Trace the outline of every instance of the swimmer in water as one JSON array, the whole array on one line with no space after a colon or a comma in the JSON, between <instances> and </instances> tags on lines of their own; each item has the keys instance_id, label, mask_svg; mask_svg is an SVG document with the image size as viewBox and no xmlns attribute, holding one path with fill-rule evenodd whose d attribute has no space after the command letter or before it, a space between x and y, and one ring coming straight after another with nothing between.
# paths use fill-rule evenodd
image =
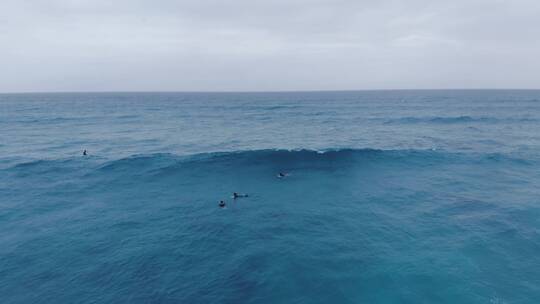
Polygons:
<instances>
[{"instance_id":1,"label":"swimmer in water","mask_svg":"<svg viewBox=\"0 0 540 304\"><path fill-rule=\"evenodd\" d=\"M83 152L83 156L87 156L87 151L86 148Z\"/></svg>"},{"instance_id":2,"label":"swimmer in water","mask_svg":"<svg viewBox=\"0 0 540 304\"><path fill-rule=\"evenodd\" d=\"M235 192L233 194L233 199L248 197L248 195L246 194L239 194Z\"/></svg>"},{"instance_id":3,"label":"swimmer in water","mask_svg":"<svg viewBox=\"0 0 540 304\"><path fill-rule=\"evenodd\" d=\"M219 204L220 209L221 208L224 208L226 205L224 201L222 199Z\"/></svg>"}]
</instances>

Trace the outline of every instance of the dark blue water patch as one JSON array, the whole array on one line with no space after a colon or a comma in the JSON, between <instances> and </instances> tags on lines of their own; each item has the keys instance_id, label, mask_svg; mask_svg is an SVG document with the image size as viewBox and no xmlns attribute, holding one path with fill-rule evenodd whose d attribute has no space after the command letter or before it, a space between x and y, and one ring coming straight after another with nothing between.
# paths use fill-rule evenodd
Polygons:
<instances>
[{"instance_id":1,"label":"dark blue water patch","mask_svg":"<svg viewBox=\"0 0 540 304\"><path fill-rule=\"evenodd\" d=\"M442 116L438 117L407 117L392 119L385 120L385 124L451 124L474 123L487 123L491 124L504 123L536 123L540 122L538 119L525 117L521 118L508 118L486 117L457 116L455 117L445 117Z\"/></svg>"},{"instance_id":2,"label":"dark blue water patch","mask_svg":"<svg viewBox=\"0 0 540 304\"><path fill-rule=\"evenodd\" d=\"M78 117L42 117L38 115L34 115L27 117L21 117L15 116L8 119L3 120L0 122L7 124L12 124L16 123L18 124L37 125L41 125L45 126L50 125L59 125L72 123L75 124L79 124L86 123L94 121L101 121L102 117L97 116L91 117L84 116Z\"/></svg>"},{"instance_id":3,"label":"dark blue water patch","mask_svg":"<svg viewBox=\"0 0 540 304\"><path fill-rule=\"evenodd\" d=\"M537 192L520 191L525 181L530 190L539 185L538 164L535 160L521 161L516 156L455 153L440 151L350 149L346 150L311 151L261 150L179 156L172 154L137 155L119 160L85 160L80 158L30 162L3 170L2 178L14 179L8 196L11 203L0 212L3 245L0 258L1 291L7 301L18 303L37 302L149 302L230 303L285 302L293 298L300 302L313 303L370 301L391 302L403 299L413 302L487 302L497 299L524 301L537 295L537 250L539 246ZM248 198L233 200L230 196L234 191L250 194ZM279 169L291 174L284 179L275 177ZM221 210L216 204L222 198L228 206ZM39 187L23 182L30 176ZM69 177L69 181L53 182L62 176Z\"/></svg>"},{"instance_id":4,"label":"dark blue water patch","mask_svg":"<svg viewBox=\"0 0 540 304\"><path fill-rule=\"evenodd\" d=\"M115 117L118 119L133 119L141 117L138 115L132 114L128 114L126 115L122 115Z\"/></svg>"},{"instance_id":5,"label":"dark blue water patch","mask_svg":"<svg viewBox=\"0 0 540 304\"><path fill-rule=\"evenodd\" d=\"M12 167L2 170L7 173L12 177L21 178L27 178L31 180L35 178L46 177L68 176L72 173L79 173L79 170L85 168L85 160L80 158L68 158L70 159L52 160L37 160L18 164Z\"/></svg>"},{"instance_id":6,"label":"dark blue water patch","mask_svg":"<svg viewBox=\"0 0 540 304\"><path fill-rule=\"evenodd\" d=\"M103 158L91 156L87 157L80 156L55 160L39 160L21 163L2 170L16 177L59 176L77 172L85 172L85 174L95 176L111 174L122 174L128 176L138 176L158 174L166 175L168 171L187 171L191 174L207 173L205 170L242 170L251 166L272 166L281 171L306 169L313 170L317 169L335 171L352 164L370 166L375 165L392 168L407 167L424 168L432 165L451 164L467 164L476 163L493 166L502 165L532 166L537 164L537 160L533 158L526 159L519 156L499 153L480 154L474 153L450 153L433 150L388 150L366 149L361 150L353 149L328 149L323 151L303 150L267 150L209 153L186 156L179 156L165 153L142 155L136 155L126 158L104 162Z\"/></svg>"}]
</instances>

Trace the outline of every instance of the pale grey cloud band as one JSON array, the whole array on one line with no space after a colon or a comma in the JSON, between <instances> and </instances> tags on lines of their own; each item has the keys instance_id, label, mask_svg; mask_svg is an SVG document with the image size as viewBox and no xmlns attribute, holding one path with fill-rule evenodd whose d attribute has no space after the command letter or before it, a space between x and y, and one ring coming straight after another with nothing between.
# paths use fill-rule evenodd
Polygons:
<instances>
[{"instance_id":1,"label":"pale grey cloud band","mask_svg":"<svg viewBox=\"0 0 540 304\"><path fill-rule=\"evenodd\" d=\"M0 92L26 91L209 90L296 90L418 88L539 88L540 54L540 2L531 0L503 1L466 0L450 1L367 1L339 0L215 1L71 0L5 0L0 3Z\"/></svg>"}]
</instances>

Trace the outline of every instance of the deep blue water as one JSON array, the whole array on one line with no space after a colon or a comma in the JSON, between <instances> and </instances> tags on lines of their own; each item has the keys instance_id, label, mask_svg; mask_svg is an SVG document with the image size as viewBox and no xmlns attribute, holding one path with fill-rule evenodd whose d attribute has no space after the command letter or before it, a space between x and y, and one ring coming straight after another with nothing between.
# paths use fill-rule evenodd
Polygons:
<instances>
[{"instance_id":1,"label":"deep blue water","mask_svg":"<svg viewBox=\"0 0 540 304\"><path fill-rule=\"evenodd\" d=\"M262 93L145 93L25 94L0 95L0 303L501 303L540 303L540 91L367 91L361 92ZM232 192L248 193L250 197L232 200ZM286 178L276 178L278 172L290 173ZM224 198L227 208L216 205ZM80 155L87 148L89 156Z\"/></svg>"}]
</instances>

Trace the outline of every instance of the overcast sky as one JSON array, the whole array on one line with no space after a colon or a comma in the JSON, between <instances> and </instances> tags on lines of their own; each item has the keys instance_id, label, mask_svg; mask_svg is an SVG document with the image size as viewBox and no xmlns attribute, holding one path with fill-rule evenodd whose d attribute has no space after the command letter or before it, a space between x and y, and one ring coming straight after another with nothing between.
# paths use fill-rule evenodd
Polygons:
<instances>
[{"instance_id":1,"label":"overcast sky","mask_svg":"<svg viewBox=\"0 0 540 304\"><path fill-rule=\"evenodd\" d=\"M456 0L450 1L416 0L194 0L0 0L0 92L51 91L147 91L300 90L430 88L540 88L540 0Z\"/></svg>"}]
</instances>

